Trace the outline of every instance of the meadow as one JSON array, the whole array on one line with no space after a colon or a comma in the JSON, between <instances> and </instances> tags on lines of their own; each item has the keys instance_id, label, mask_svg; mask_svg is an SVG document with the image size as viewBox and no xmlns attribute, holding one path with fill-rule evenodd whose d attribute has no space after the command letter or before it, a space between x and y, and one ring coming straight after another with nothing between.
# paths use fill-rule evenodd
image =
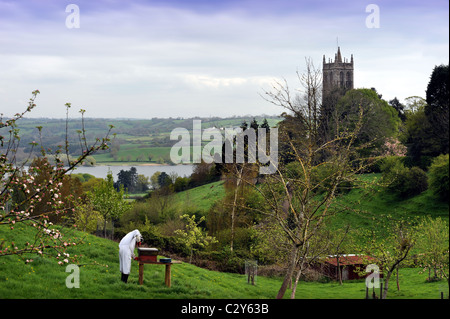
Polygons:
<instances>
[{"instance_id":1,"label":"meadow","mask_svg":"<svg viewBox=\"0 0 450 319\"><path fill-rule=\"evenodd\" d=\"M131 274L127 285L120 281L118 253L118 243L78 231L74 235L83 239L83 244L72 247L68 252L72 255L82 255L78 263L80 270L80 288L66 288L66 278L70 275L66 270L66 265L58 265L57 261L39 256L0 256L0 298L49 298L66 299L79 298L94 299L141 298L159 299L274 299L281 284L283 278L258 276L254 286L249 284L245 275L213 271L197 267L186 262L172 266L172 288L167 288L164 283L164 267L157 265L145 265L144 285L138 285L138 262L133 262ZM356 228L371 228L384 221L387 215L399 217L429 215L448 219L448 204L436 201L432 193L427 191L411 199L400 201L385 192L376 192L369 199L365 190L354 189L340 199L342 205L353 205L359 202L359 207L364 213L349 210L336 218L331 226L338 229L349 223ZM395 280L391 284L388 295L388 299L438 299L442 290L448 297L448 285L446 281L427 282L427 273L420 274L420 268L401 268L399 273L400 291L396 289ZM297 289L296 298L301 299L363 299L365 295L365 280L345 281L342 285L335 281L317 281L313 282L301 281ZM223 197L223 182L216 182L175 194L173 201L179 207L193 206L206 213L214 201ZM13 231L5 227L0 227L0 242L11 237L18 243L24 242L33 235L30 228L20 223ZM31 257L34 262L26 263ZM289 290L284 297L289 298ZM365 176L371 179L378 176Z\"/></svg>"},{"instance_id":2,"label":"meadow","mask_svg":"<svg viewBox=\"0 0 450 319\"><path fill-rule=\"evenodd\" d=\"M138 262L133 262L130 276L127 284L120 281L118 246L116 242L78 232L78 236L84 237L84 244L71 249L70 254L83 254L79 262L80 288L67 288L66 280L71 273L66 271L66 265L58 265L56 260L35 256L4 256L0 258L0 299L20 298L45 299L125 299L129 298L148 299L274 299L281 284L281 278L258 276L255 285L248 284L245 275L212 271L200 268L185 262L172 266L172 285L169 289L164 283L164 267L157 265L145 265L143 286L138 284ZM406 268L400 270L400 292L393 286L388 294L389 299L438 299L441 291L449 290L445 282L426 282L426 274L419 274L419 269ZM296 299L365 299L365 282L362 280L346 281L342 286L335 282L301 282L297 289ZM16 240L20 241L31 235L28 227L18 226L14 232L0 229L0 239L14 234ZM33 258L33 262L25 263L26 258Z\"/></svg>"}]
</instances>

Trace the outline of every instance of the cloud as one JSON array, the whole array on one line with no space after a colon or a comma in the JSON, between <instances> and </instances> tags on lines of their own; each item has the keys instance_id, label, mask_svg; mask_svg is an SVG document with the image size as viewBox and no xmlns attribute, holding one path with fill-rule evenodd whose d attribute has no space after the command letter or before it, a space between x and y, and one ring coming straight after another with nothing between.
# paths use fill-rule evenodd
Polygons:
<instances>
[{"instance_id":1,"label":"cloud","mask_svg":"<svg viewBox=\"0 0 450 319\"><path fill-rule=\"evenodd\" d=\"M381 29L369 29L365 28L365 4L355 0L339 3L324 1L262 1L250 0L210 2L205 0L187 1L176 0L140 1L76 1L80 8L80 29L68 29L65 25L65 4L59 1L32 1L8 2L0 0L0 87L3 92L0 96L1 112L13 114L24 107L23 102L34 89L42 90L34 116L56 116L54 111L68 101L87 109L89 117L139 117L200 115L209 113L226 115L258 113L262 110L271 114L283 111L266 104L258 94L275 79L286 78L296 88L295 70L303 71L305 57L312 57L316 66L320 68L323 55L334 57L337 36L344 56L349 58L353 52L355 60L355 83L357 87L375 87L387 98L422 95L434 65L448 62L448 14L443 11L441 2L392 2L379 1L381 16Z\"/></svg>"}]
</instances>

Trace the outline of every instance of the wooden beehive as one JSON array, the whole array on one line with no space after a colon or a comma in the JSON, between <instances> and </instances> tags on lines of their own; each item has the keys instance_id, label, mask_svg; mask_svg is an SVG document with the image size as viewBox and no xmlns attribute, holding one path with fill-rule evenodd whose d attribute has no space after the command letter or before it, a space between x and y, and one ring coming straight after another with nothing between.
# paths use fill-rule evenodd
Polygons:
<instances>
[{"instance_id":1,"label":"wooden beehive","mask_svg":"<svg viewBox=\"0 0 450 319\"><path fill-rule=\"evenodd\" d=\"M138 259L141 261L157 262L158 249L156 248L143 248L139 247L138 250Z\"/></svg>"}]
</instances>

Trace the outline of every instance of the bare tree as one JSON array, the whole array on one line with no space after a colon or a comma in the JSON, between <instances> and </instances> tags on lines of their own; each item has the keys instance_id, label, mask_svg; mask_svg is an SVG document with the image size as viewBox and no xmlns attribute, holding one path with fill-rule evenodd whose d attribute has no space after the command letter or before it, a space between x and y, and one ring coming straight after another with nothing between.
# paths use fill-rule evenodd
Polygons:
<instances>
[{"instance_id":1,"label":"bare tree","mask_svg":"<svg viewBox=\"0 0 450 319\"><path fill-rule=\"evenodd\" d=\"M339 187L344 183L356 180L356 174L362 171L365 166L365 161L358 157L354 146L356 137L362 125L363 107L359 109L358 119L351 129L341 129L333 140L326 140L320 134L321 72L315 68L311 60L306 58L306 71L303 75L297 72L298 78L303 88L294 95L289 88L287 82L275 82L271 91L265 91L264 98L268 101L287 110L290 114L284 113L285 121L279 126L280 136L279 142L285 145L284 150L290 152L291 163L277 166L276 173L265 177L265 182L257 188L269 208L264 211L281 226L290 249L289 258L284 279L277 295L278 300L283 297L297 268L296 284L304 269L311 263L312 250L317 251L313 255L318 256L320 251L325 249L326 245L321 248L317 246L318 239L323 233L325 222L337 212L332 206L338 194ZM294 288L291 298L296 297Z\"/></svg>"}]
</instances>

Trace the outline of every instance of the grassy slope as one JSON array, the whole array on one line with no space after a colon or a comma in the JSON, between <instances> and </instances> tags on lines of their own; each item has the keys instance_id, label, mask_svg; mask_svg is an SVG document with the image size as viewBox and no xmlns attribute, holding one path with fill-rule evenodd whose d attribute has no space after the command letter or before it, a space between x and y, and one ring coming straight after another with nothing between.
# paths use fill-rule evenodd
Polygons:
<instances>
[{"instance_id":1,"label":"grassy slope","mask_svg":"<svg viewBox=\"0 0 450 319\"><path fill-rule=\"evenodd\" d=\"M388 222L387 216L392 219L403 219L428 216L437 217L441 217L448 222L449 218L449 204L438 200L430 189L417 196L403 200L398 199L395 195L391 194L381 189L373 189L369 192L361 189L355 189L339 199L339 203L346 207L355 207L358 211L346 209L334 219L333 226L337 228L341 228L348 224L352 225L353 228L369 228L378 227L379 223ZM362 177L368 180L380 177L380 174L369 174Z\"/></svg>"},{"instance_id":2,"label":"grassy slope","mask_svg":"<svg viewBox=\"0 0 450 319\"><path fill-rule=\"evenodd\" d=\"M89 235L85 239L85 244L72 249L71 254L84 254L79 263L88 264L80 267L80 288L68 289L65 284L68 275L65 271L65 267L57 265L55 261L34 256L34 263L25 264L18 256L0 257L0 298L103 298L201 298L205 299L222 298L274 298L281 284L280 278L271 278L257 277L257 284L253 286L246 283L246 277L242 275L210 271L185 263L172 266L172 288L167 288L164 284L164 267L157 265L145 265L144 285L138 285L138 270L137 263L133 262L132 269L128 284L124 284L120 280L117 243ZM301 282L297 291L297 298L350 298L359 299L364 298L365 285L363 281L352 281L340 286L336 283ZM425 283L426 275L419 275L417 269L402 269L400 274L401 290L397 292L394 284L389 293L389 298L438 298L440 290L447 286L440 282L432 283ZM0 227L0 239L14 235L17 242L24 240L30 233L27 227L17 226L13 232L4 227ZM93 260L108 267L92 265Z\"/></svg>"},{"instance_id":3,"label":"grassy slope","mask_svg":"<svg viewBox=\"0 0 450 319\"><path fill-rule=\"evenodd\" d=\"M196 210L200 210L206 213L209 209L214 203L216 201L224 196L224 190L223 181L219 181L212 183L208 184L185 191L174 194L174 201L177 206L182 207L195 207Z\"/></svg>"},{"instance_id":4,"label":"grassy slope","mask_svg":"<svg viewBox=\"0 0 450 319\"><path fill-rule=\"evenodd\" d=\"M409 199L403 200L399 200L395 196L384 191L376 191L368 193L360 189L355 189L338 199L342 205L350 207L355 207L362 212L356 213L349 209L340 214L336 219L334 224L337 228L349 223L363 227L369 227L380 218L384 218L388 214L394 217L399 218L430 215L434 217L440 217L448 221L449 217L449 207L448 203L441 202L428 190L419 195ZM219 181L175 194L174 197L175 204L193 206L206 212L212 205L217 200L224 196L223 181ZM362 177L368 180L380 177L380 174L368 174Z\"/></svg>"},{"instance_id":5,"label":"grassy slope","mask_svg":"<svg viewBox=\"0 0 450 319\"><path fill-rule=\"evenodd\" d=\"M79 262L86 265L80 269L80 289L68 289L65 285L65 280L69 274L65 272L65 268L47 259L34 257L34 263L26 264L16 256L0 257L0 298L274 298L281 284L280 278L270 278L258 277L256 286L247 285L245 276L204 270L186 263L172 266L172 288L164 287L164 266L145 265L145 277L143 286L138 285L138 267L134 262L128 285L123 284L120 280L117 243L87 235L84 244L69 253L85 255ZM449 205L436 201L433 195L428 191L411 199L400 201L385 193L377 193L370 199L359 190L354 190L342 199L346 204L354 203L364 197L359 207L371 212L367 214L357 214L350 211L341 215L340 219L335 221L336 228L349 222L356 227L370 227L376 224L383 215L390 213L397 217L430 214L448 219ZM426 274L419 275L419 269L401 269L400 274L401 291L396 292L395 283L391 284L389 298L438 298L441 290L449 292L447 284L442 282L426 283ZM340 286L336 283L301 282L297 291L297 298L364 298L364 281L352 281ZM218 182L175 194L175 200L178 205L192 205L206 212L212 203L223 194L223 182ZM8 227L0 226L0 241L14 235L14 241L19 243L31 235L27 228L19 225L11 232ZM109 266L105 267L91 265L95 261Z\"/></svg>"}]
</instances>

